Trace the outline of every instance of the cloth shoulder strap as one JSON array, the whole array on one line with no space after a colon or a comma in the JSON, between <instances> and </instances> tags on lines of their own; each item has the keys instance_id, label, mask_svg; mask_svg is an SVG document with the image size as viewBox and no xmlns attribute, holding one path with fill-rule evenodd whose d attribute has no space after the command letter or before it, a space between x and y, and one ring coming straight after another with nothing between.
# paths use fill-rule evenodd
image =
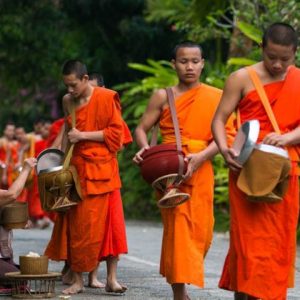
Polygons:
<instances>
[{"instance_id":1,"label":"cloth shoulder strap","mask_svg":"<svg viewBox=\"0 0 300 300\"><path fill-rule=\"evenodd\" d=\"M265 109L269 119L276 133L281 134L281 132L277 122L270 104L263 86L260 80L260 79L255 71L252 67L248 67L246 68L252 81L257 92L260 98Z\"/></svg>"},{"instance_id":2,"label":"cloth shoulder strap","mask_svg":"<svg viewBox=\"0 0 300 300\"><path fill-rule=\"evenodd\" d=\"M170 108L172 121L173 123L176 141L177 150L180 151L182 151L182 147L181 138L179 127L176 110L174 96L173 92L171 88L166 88L167 97L169 106ZM158 121L154 126L151 139L150 146L154 146L157 144L157 140L159 123Z\"/></svg>"},{"instance_id":3,"label":"cloth shoulder strap","mask_svg":"<svg viewBox=\"0 0 300 300\"><path fill-rule=\"evenodd\" d=\"M71 144L67 153L64 160L63 167L64 171L66 169L68 169L72 155L73 150L74 146L74 144ZM71 123L72 127L75 127L76 123L75 108L73 103L71 99L69 106L69 110L71 115Z\"/></svg>"}]
</instances>

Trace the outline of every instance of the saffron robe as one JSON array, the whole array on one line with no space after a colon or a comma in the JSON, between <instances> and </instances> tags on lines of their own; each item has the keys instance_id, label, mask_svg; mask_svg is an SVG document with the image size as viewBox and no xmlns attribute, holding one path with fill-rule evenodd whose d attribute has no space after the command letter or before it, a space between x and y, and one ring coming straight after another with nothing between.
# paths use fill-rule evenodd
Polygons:
<instances>
[{"instance_id":1,"label":"saffron robe","mask_svg":"<svg viewBox=\"0 0 300 300\"><path fill-rule=\"evenodd\" d=\"M247 200L245 195L236 186L238 174L231 172L229 180L230 213L231 217L230 238L230 245L219 286L225 289L242 292L264 300L281 300L286 299L287 288L293 286L294 277L296 242L296 232L299 210L299 193L297 169L298 159L297 153L299 146L288 147L292 166L288 190L281 203L252 203ZM290 67L285 80L268 84L264 87L279 127L282 133L289 132L300 125L300 70L294 67ZM260 121L260 132L258 142L261 142L265 135L274 131L265 111L257 92L253 90L246 95L239 103L239 107L242 123L248 120L256 119ZM273 170L265 170L271 172Z\"/></svg>"},{"instance_id":2,"label":"saffron robe","mask_svg":"<svg viewBox=\"0 0 300 300\"><path fill-rule=\"evenodd\" d=\"M127 239L126 235L125 222L120 188L110 193L109 198L108 212L106 222L106 230L105 237L103 245L101 249L100 257L100 261L104 260L111 256L117 257L120 254L124 254L128 253ZM122 140L123 148L129 144L133 141L132 136L128 127L125 121L123 119L122 124L123 129L122 132L123 136Z\"/></svg>"},{"instance_id":3,"label":"saffron robe","mask_svg":"<svg viewBox=\"0 0 300 300\"><path fill-rule=\"evenodd\" d=\"M14 168L18 161L17 148L18 143L15 141L9 141L4 137L0 139L0 162L6 165L7 179L7 183L5 184L2 183L2 175L4 170L0 170L1 177L0 180L0 188L5 189L6 189L12 184L13 180L13 178Z\"/></svg>"},{"instance_id":4,"label":"saffron robe","mask_svg":"<svg viewBox=\"0 0 300 300\"><path fill-rule=\"evenodd\" d=\"M56 120L52 123L49 131L49 135L47 139L47 147L51 147L51 146L59 133L61 129L64 124L64 118L59 118L61 119Z\"/></svg>"},{"instance_id":5,"label":"saffron robe","mask_svg":"<svg viewBox=\"0 0 300 300\"><path fill-rule=\"evenodd\" d=\"M34 219L36 220L44 217L47 216L47 213L43 211L41 204L40 197L39 198L38 183L37 175L34 171L33 175L33 179L32 184L29 188L28 191L28 204L29 216ZM47 140L42 139L35 142L35 152L34 156L37 157L41 152L47 148Z\"/></svg>"},{"instance_id":6,"label":"saffron robe","mask_svg":"<svg viewBox=\"0 0 300 300\"><path fill-rule=\"evenodd\" d=\"M75 166L78 173L82 192L82 201L68 210L65 215L59 214L54 226L52 236L45 253L50 259L57 260L68 260L71 270L78 272L89 272L95 269L98 265L100 254L105 237L106 221L108 209L109 194L113 191L120 188L121 184L119 176L118 165L116 153L121 146L122 132L122 120L120 112L115 103L119 98L116 92L103 88L95 87L89 102L76 110L76 128L81 131L98 131L103 130L104 136L104 142L84 141L76 143L74 149L71 163ZM68 120L70 123L70 116Z\"/></svg>"},{"instance_id":7,"label":"saffron robe","mask_svg":"<svg viewBox=\"0 0 300 300\"><path fill-rule=\"evenodd\" d=\"M161 209L162 220L164 229L163 234L160 268L160 272L166 279L169 284L180 283L187 283L196 285L200 287L204 287L204 259L212 241L214 220L213 211L214 177L211 160L207 160L196 170L191 178L180 185L180 190L191 195L190 199L184 203L174 208L165 208ZM176 110L182 139L183 149L185 153L195 153L204 150L213 139L211 131L211 122L220 99L222 91L204 84L199 84L201 85L186 92L175 100ZM163 143L175 143L175 137L173 125L169 108L165 108L162 113L160 120L160 128L163 140Z\"/></svg>"}]
</instances>

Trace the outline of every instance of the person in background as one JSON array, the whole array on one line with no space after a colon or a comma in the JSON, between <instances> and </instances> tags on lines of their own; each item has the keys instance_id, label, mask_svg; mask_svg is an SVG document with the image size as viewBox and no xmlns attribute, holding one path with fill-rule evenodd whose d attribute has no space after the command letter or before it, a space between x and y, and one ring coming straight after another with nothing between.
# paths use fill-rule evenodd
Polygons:
<instances>
[{"instance_id":1,"label":"person in background","mask_svg":"<svg viewBox=\"0 0 300 300\"><path fill-rule=\"evenodd\" d=\"M12 239L12 231L6 229L0 224L0 295L11 294L11 283L9 283L5 277L5 273L10 272L18 272L19 270L13 260L13 250L11 245ZM0 189L0 209L6 205L12 203L17 200L25 185L27 179L32 169L36 164L36 158L27 158L24 162L21 171L16 179L8 189Z\"/></svg>"},{"instance_id":2,"label":"person in background","mask_svg":"<svg viewBox=\"0 0 300 300\"><path fill-rule=\"evenodd\" d=\"M12 184L13 180L13 175L15 167L18 161L17 148L18 143L15 139L15 124L11 122L8 122L5 127L3 135L0 139L0 188L6 189Z\"/></svg>"}]
</instances>

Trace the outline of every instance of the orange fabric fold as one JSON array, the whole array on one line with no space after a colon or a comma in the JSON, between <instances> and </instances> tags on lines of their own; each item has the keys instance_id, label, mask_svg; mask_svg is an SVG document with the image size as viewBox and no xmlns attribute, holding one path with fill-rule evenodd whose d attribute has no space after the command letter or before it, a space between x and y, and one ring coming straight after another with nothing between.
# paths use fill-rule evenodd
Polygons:
<instances>
[{"instance_id":1,"label":"orange fabric fold","mask_svg":"<svg viewBox=\"0 0 300 300\"><path fill-rule=\"evenodd\" d=\"M38 186L38 181L37 176L35 171L33 174L33 181L31 185L28 189L28 204L29 216L35 219L39 219L47 215L42 209L39 195ZM47 141L42 139L43 140L36 141L35 144L35 156L36 158L39 154L41 152L47 148Z\"/></svg>"},{"instance_id":2,"label":"orange fabric fold","mask_svg":"<svg viewBox=\"0 0 300 300\"><path fill-rule=\"evenodd\" d=\"M17 142L13 141L9 141L5 138L1 138L0 141L0 162L1 162L7 165L7 182L6 184L2 183L2 177L0 181L0 186L2 189L6 189L12 184L13 180L14 172L14 168L18 161L18 157L17 150L18 146Z\"/></svg>"},{"instance_id":3,"label":"orange fabric fold","mask_svg":"<svg viewBox=\"0 0 300 300\"><path fill-rule=\"evenodd\" d=\"M160 272L170 284L177 283L188 283L196 285L200 287L204 287L204 259L212 241L214 220L213 213L213 191L214 181L213 170L211 161L206 161L194 174L192 178L182 184L180 190L190 194L191 198L186 202L174 208L169 208L161 209L162 220L164 228L161 255ZM176 110L183 144L184 153L201 151L212 141L211 122L220 99L222 91L204 84L201 85L188 91L181 96L175 99ZM175 143L175 137L171 115L169 108L166 108L162 113L160 121L160 128L162 136L164 142L171 143ZM194 150L189 149L188 144L194 145ZM193 141L189 144L187 141Z\"/></svg>"},{"instance_id":4,"label":"orange fabric fold","mask_svg":"<svg viewBox=\"0 0 300 300\"><path fill-rule=\"evenodd\" d=\"M47 147L50 147L53 143L60 131L64 123L64 118L60 118L60 119L55 120L51 125L49 132L49 135L47 139Z\"/></svg>"},{"instance_id":5,"label":"orange fabric fold","mask_svg":"<svg viewBox=\"0 0 300 300\"><path fill-rule=\"evenodd\" d=\"M252 296L266 300L279 300L286 299L287 288L293 286L294 277L296 242L296 232L299 210L299 188L297 172L297 165L298 157L290 157L292 161L292 170L290 175L288 191L282 202L270 204L266 203L252 203L248 201L243 193L236 187L237 174L230 173L229 186L231 221L231 233L230 248L225 263L219 286L225 289L243 292ZM291 66L284 81L271 83L264 86L266 92L280 129L284 133L290 131L299 126L300 122L300 103L299 98L300 92L299 88L300 70ZM259 119L261 128L259 136L260 142L266 134L274 131L264 109L256 91L250 91L240 102L239 107L242 123L248 120ZM292 148L297 149L298 145ZM265 170L271 172L273 170Z\"/></svg>"}]
</instances>

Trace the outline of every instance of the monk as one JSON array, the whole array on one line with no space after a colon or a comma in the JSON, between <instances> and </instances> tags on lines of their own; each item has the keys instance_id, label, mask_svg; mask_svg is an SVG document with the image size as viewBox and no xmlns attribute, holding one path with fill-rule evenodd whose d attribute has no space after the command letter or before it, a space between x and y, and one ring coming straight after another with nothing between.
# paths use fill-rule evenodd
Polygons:
<instances>
[{"instance_id":1,"label":"monk","mask_svg":"<svg viewBox=\"0 0 300 300\"><path fill-rule=\"evenodd\" d=\"M17 143L14 138L15 136L15 124L10 122L6 124L3 134L3 137L0 138L0 176L1 174L0 187L3 189L7 189L12 183L14 178L13 177L15 166L18 160L17 151Z\"/></svg>"},{"instance_id":2,"label":"monk","mask_svg":"<svg viewBox=\"0 0 300 300\"><path fill-rule=\"evenodd\" d=\"M70 60L63 65L63 80L68 90L68 94L63 98L63 105L66 117L65 134L69 141L75 145L71 162L75 167L79 176L82 193L82 201L68 210L62 220L55 223L52 238L46 250L46 254L52 259L67 260L74 275L74 280L71 286L63 291L64 294L75 294L83 291L84 287L82 272L92 272L97 268L100 258L100 251L104 242L110 192L120 188L121 184L119 176L117 159L116 154L122 144L122 120L120 112L116 105L119 100L117 93L108 89L90 86L88 79L87 70L84 64L76 60ZM76 111L76 126L72 128L70 114L73 106ZM54 233L61 230L68 230L68 240L62 242L55 239L66 239L66 235Z\"/></svg>"},{"instance_id":3,"label":"monk","mask_svg":"<svg viewBox=\"0 0 300 300\"><path fill-rule=\"evenodd\" d=\"M273 128L260 99L249 76L248 70L243 68L231 74L227 80L221 102L214 117L212 125L213 133L218 146L230 169L229 178L230 218L230 246L219 285L222 288L235 292L235 299L249 299L280 300L287 299L287 288L293 286L296 244L296 231L299 209L299 194L297 168L300 138L300 70L294 66L295 56L297 45L297 35L295 31L290 25L283 23L274 23L268 27L264 33L261 45L263 60L250 67L255 71L263 85L272 109L282 134L275 133ZM240 112L241 124L252 119L260 120L260 130L258 142L280 147L287 147L292 167L290 172L288 190L281 202L273 203L254 203L247 200L245 194L238 188L236 183L241 167L235 160L237 153L226 144L224 125L228 117L236 108ZM265 172L273 172L271 168Z\"/></svg>"},{"instance_id":4,"label":"monk","mask_svg":"<svg viewBox=\"0 0 300 300\"><path fill-rule=\"evenodd\" d=\"M13 251L11 246L12 238L12 230L7 230L2 226L0 226L0 295L7 294L11 294L11 285L7 283L7 279L5 277L5 273L10 272L18 272L19 270L14 263L13 258ZM26 180L32 169L36 164L36 158L29 158L24 161L24 164L22 170L17 178L7 190L0 189L0 208L15 201L21 192L24 187Z\"/></svg>"},{"instance_id":5,"label":"monk","mask_svg":"<svg viewBox=\"0 0 300 300\"><path fill-rule=\"evenodd\" d=\"M214 220L213 213L213 194L214 180L212 164L211 160L218 151L216 144L213 140L210 125L222 92L218 89L200 82L199 79L204 66L203 52L200 46L192 42L184 42L177 45L174 49L172 64L177 74L179 83L171 88L174 95L177 114L181 135L183 147L188 164L185 179L180 189L183 193L188 193L191 197L187 202L173 208L161 208L162 221L164 226L160 266L160 272L172 287L174 300L189 300L185 284L192 284L200 287L204 287L204 259L209 249L212 240ZM147 132L159 121L163 144L175 143L175 135L165 89L160 89L153 94L137 128L135 132L137 144L142 148L135 156L133 160L139 164L142 160L141 155L148 149Z\"/></svg>"},{"instance_id":6,"label":"monk","mask_svg":"<svg viewBox=\"0 0 300 300\"><path fill-rule=\"evenodd\" d=\"M106 222L105 238L101 250L99 258L100 261L106 261L107 269L107 278L106 285L97 279L97 275L99 266L89 274L89 287L98 288L105 288L106 292L110 293L121 294L127 290L127 287L117 282L117 266L120 254L124 254L128 252L124 216L121 195L120 190L118 189L110 193L108 206L108 210ZM89 83L94 87L98 86L103 87L104 83L103 76L98 73L91 73L89 76ZM132 142L132 137L129 129L126 123L122 119L123 131L123 147ZM63 283L72 283L74 279L73 274L66 264L62 272L64 274L63 279ZM116 106L121 109L119 101L116 101Z\"/></svg>"},{"instance_id":7,"label":"monk","mask_svg":"<svg viewBox=\"0 0 300 300\"><path fill-rule=\"evenodd\" d=\"M122 294L128 289L124 286L117 282L117 266L120 254L126 254L128 251L124 216L121 195L120 188L110 193L108 212L106 223L106 231L105 238L100 255L100 261L106 260L107 268L107 278L110 278L106 285L97 280L97 269L94 273L90 274L90 286L95 287L105 287L106 292L117 293ZM91 73L89 76L89 81L92 86L97 87L104 87L104 80L102 75L98 73ZM129 129L124 120L122 120L123 134L122 142L124 147L131 143L133 140ZM121 110L120 102L118 100L115 105Z\"/></svg>"}]
</instances>

